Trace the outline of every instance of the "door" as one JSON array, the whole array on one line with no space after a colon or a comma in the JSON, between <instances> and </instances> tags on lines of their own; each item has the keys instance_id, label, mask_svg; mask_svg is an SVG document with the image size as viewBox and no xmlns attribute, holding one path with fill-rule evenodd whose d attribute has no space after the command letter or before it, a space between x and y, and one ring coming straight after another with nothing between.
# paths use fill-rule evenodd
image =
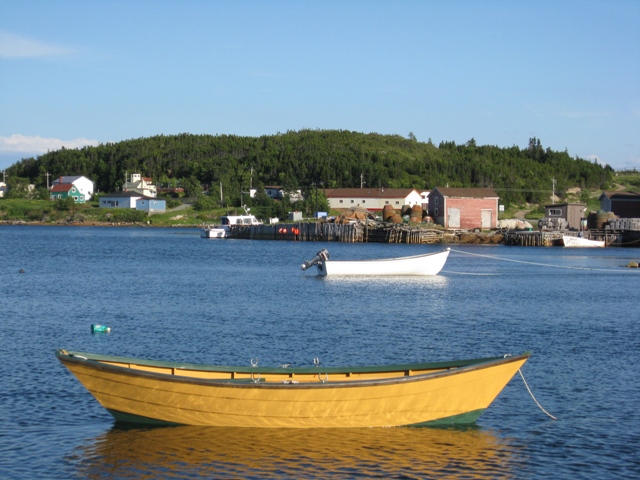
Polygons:
<instances>
[{"instance_id":1,"label":"door","mask_svg":"<svg viewBox=\"0 0 640 480\"><path fill-rule=\"evenodd\" d=\"M481 227L483 230L487 230L492 228L492 210L489 209L485 210L483 209L481 212Z\"/></svg>"},{"instance_id":2,"label":"door","mask_svg":"<svg viewBox=\"0 0 640 480\"><path fill-rule=\"evenodd\" d=\"M460 228L460 208L447 208L447 223L446 228Z\"/></svg>"}]
</instances>

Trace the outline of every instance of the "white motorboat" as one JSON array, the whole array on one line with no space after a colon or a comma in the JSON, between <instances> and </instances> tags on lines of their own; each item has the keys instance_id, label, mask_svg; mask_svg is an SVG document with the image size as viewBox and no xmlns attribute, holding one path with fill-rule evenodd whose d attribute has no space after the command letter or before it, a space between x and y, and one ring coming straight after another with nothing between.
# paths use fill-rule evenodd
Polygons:
<instances>
[{"instance_id":1,"label":"white motorboat","mask_svg":"<svg viewBox=\"0 0 640 480\"><path fill-rule=\"evenodd\" d=\"M233 227L244 227L262 225L262 223L253 215L239 215L235 216L221 216L221 225L204 225L201 229L201 238L227 238L233 236Z\"/></svg>"},{"instance_id":2,"label":"white motorboat","mask_svg":"<svg viewBox=\"0 0 640 480\"><path fill-rule=\"evenodd\" d=\"M329 254L326 248L322 250L312 259L303 263L300 268L305 271L316 264L319 276L343 276L354 275L385 276L406 276L437 275L443 267L451 250L448 247L445 251L403 257L366 260L342 261L329 260Z\"/></svg>"},{"instance_id":3,"label":"white motorboat","mask_svg":"<svg viewBox=\"0 0 640 480\"><path fill-rule=\"evenodd\" d=\"M563 243L565 247L578 248L594 248L605 247L605 241L590 240L580 236L563 235Z\"/></svg>"}]
</instances>

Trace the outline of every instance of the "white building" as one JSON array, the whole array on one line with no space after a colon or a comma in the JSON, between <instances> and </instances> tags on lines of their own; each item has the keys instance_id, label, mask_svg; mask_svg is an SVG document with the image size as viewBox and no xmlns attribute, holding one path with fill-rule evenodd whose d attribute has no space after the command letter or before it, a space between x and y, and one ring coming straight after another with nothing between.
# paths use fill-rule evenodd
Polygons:
<instances>
[{"instance_id":1,"label":"white building","mask_svg":"<svg viewBox=\"0 0 640 480\"><path fill-rule=\"evenodd\" d=\"M365 208L372 211L381 210L387 205L391 205L395 210L399 210L405 205L413 206L416 205L422 205L423 199L421 195L417 190L408 188L338 188L334 189L324 189L323 191L329 203L330 209L346 209L357 206Z\"/></svg>"},{"instance_id":2,"label":"white building","mask_svg":"<svg viewBox=\"0 0 640 480\"><path fill-rule=\"evenodd\" d=\"M5 195L7 191L7 187L6 183L2 182L0 182L0 198L3 198Z\"/></svg>"},{"instance_id":3,"label":"white building","mask_svg":"<svg viewBox=\"0 0 640 480\"><path fill-rule=\"evenodd\" d=\"M94 182L87 178L83 176L61 176L52 182L52 186L69 184L74 185L79 192L84 196L85 201L90 200L94 191Z\"/></svg>"},{"instance_id":4,"label":"white building","mask_svg":"<svg viewBox=\"0 0 640 480\"><path fill-rule=\"evenodd\" d=\"M152 184L152 179L147 177L142 177L141 174L135 173L131 175L131 180L124 183L123 187L123 192L135 192L147 197L153 198L157 197L157 190L156 186Z\"/></svg>"}]
</instances>

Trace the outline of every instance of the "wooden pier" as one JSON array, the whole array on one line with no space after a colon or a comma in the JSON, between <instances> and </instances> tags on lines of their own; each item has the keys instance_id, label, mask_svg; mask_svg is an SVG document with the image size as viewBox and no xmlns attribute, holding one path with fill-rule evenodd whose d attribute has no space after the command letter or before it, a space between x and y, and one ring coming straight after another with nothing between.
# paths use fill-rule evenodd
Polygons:
<instances>
[{"instance_id":1,"label":"wooden pier","mask_svg":"<svg viewBox=\"0 0 640 480\"><path fill-rule=\"evenodd\" d=\"M372 225L360 223L343 224L318 222L283 223L248 227L240 226L231 226L231 237L236 238L262 240L316 241L342 242L353 243L360 242L383 243L397 243L420 244L442 243L444 235L444 230L412 228L402 224L378 225Z\"/></svg>"},{"instance_id":2,"label":"wooden pier","mask_svg":"<svg viewBox=\"0 0 640 480\"><path fill-rule=\"evenodd\" d=\"M560 231L547 232L541 231L529 231L511 230L504 233L504 244L511 246L557 246L562 245L562 232Z\"/></svg>"}]
</instances>

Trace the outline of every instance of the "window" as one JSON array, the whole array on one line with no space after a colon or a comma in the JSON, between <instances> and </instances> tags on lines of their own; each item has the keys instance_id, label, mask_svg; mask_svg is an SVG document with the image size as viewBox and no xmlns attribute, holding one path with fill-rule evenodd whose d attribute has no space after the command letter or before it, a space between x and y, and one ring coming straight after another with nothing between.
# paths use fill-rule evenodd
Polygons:
<instances>
[{"instance_id":1,"label":"window","mask_svg":"<svg viewBox=\"0 0 640 480\"><path fill-rule=\"evenodd\" d=\"M434 199L434 203L435 205L439 205L439 197L435 197Z\"/></svg>"},{"instance_id":2,"label":"window","mask_svg":"<svg viewBox=\"0 0 640 480\"><path fill-rule=\"evenodd\" d=\"M396 201L395 204L398 205L399 203L399 201Z\"/></svg>"},{"instance_id":3,"label":"window","mask_svg":"<svg viewBox=\"0 0 640 480\"><path fill-rule=\"evenodd\" d=\"M562 210L560 209L549 209L549 216L561 216L562 214Z\"/></svg>"},{"instance_id":4,"label":"window","mask_svg":"<svg viewBox=\"0 0 640 480\"><path fill-rule=\"evenodd\" d=\"M366 201L364 200L362 200L363 205Z\"/></svg>"},{"instance_id":5,"label":"window","mask_svg":"<svg viewBox=\"0 0 640 480\"><path fill-rule=\"evenodd\" d=\"M388 205L389 203L389 201L385 201L385 205Z\"/></svg>"},{"instance_id":6,"label":"window","mask_svg":"<svg viewBox=\"0 0 640 480\"><path fill-rule=\"evenodd\" d=\"M436 208L434 210L434 215L437 217L439 214L439 210L440 209Z\"/></svg>"},{"instance_id":7,"label":"window","mask_svg":"<svg viewBox=\"0 0 640 480\"><path fill-rule=\"evenodd\" d=\"M341 199L340 198L339 203L343 203L343 200Z\"/></svg>"},{"instance_id":8,"label":"window","mask_svg":"<svg viewBox=\"0 0 640 480\"><path fill-rule=\"evenodd\" d=\"M354 203L354 200L352 198L351 203Z\"/></svg>"}]
</instances>

